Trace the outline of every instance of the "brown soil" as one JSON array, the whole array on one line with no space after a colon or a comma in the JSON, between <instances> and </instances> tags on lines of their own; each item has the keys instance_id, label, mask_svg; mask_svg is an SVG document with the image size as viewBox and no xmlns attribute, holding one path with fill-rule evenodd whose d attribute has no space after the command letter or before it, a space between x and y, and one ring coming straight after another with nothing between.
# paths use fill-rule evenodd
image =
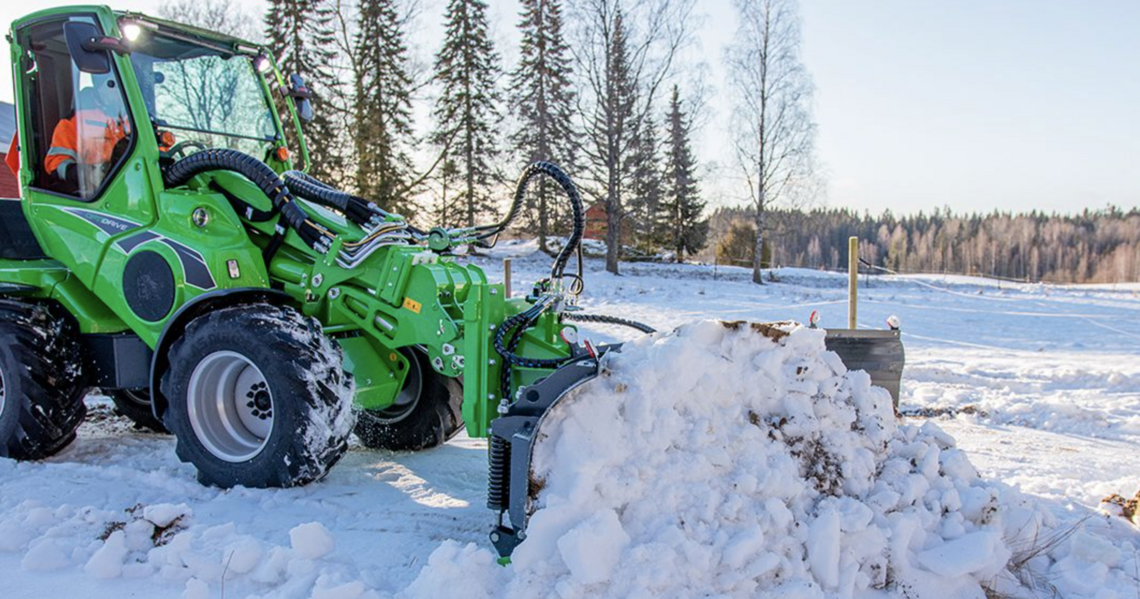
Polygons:
<instances>
[{"instance_id":1,"label":"brown soil","mask_svg":"<svg viewBox=\"0 0 1140 599\"><path fill-rule=\"evenodd\" d=\"M960 407L916 407L900 408L899 413L903 416L918 418L936 418L940 417L953 418L960 414L975 415L985 418L990 416L988 412L974 405L967 405Z\"/></svg>"}]
</instances>

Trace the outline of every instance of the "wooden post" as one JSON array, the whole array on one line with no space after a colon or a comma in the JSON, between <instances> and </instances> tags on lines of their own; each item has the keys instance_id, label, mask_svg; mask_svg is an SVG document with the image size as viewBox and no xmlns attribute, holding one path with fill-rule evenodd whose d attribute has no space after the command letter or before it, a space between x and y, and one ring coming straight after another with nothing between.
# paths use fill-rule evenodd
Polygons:
<instances>
[{"instance_id":1,"label":"wooden post","mask_svg":"<svg viewBox=\"0 0 1140 599\"><path fill-rule=\"evenodd\" d=\"M512 261L511 258L503 258L504 284L504 294L506 298L510 298L512 295L512 272L511 265Z\"/></svg>"},{"instance_id":2,"label":"wooden post","mask_svg":"<svg viewBox=\"0 0 1140 599\"><path fill-rule=\"evenodd\" d=\"M858 264L858 238L852 235L849 239L849 283L848 287L849 297L848 324L849 329L857 329L857 286Z\"/></svg>"}]
</instances>

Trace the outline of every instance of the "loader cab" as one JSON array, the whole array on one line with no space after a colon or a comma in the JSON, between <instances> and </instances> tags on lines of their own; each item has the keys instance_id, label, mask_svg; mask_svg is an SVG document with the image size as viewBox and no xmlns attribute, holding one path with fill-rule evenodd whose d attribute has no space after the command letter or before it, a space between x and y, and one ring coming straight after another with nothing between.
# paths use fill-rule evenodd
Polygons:
<instances>
[{"instance_id":1,"label":"loader cab","mask_svg":"<svg viewBox=\"0 0 1140 599\"><path fill-rule=\"evenodd\" d=\"M234 149L260 159L279 172L293 168L271 80L282 90L289 88L261 47L228 36L100 6L49 8L14 21L10 35L22 199L6 206L23 214L30 236L76 287L75 295L91 294L105 318L91 330L126 334L129 330L152 344L178 305L220 287L268 286L264 263L224 191L192 184L169 190L162 172L169 164L206 149ZM303 163L307 163L294 99L287 93L280 103L288 109ZM241 269L232 268L230 262L241 259Z\"/></svg>"},{"instance_id":2,"label":"loader cab","mask_svg":"<svg viewBox=\"0 0 1140 599\"><path fill-rule=\"evenodd\" d=\"M308 161L300 130L299 107L303 112L308 99L293 94L294 85L286 85L271 58L260 47L226 36L133 13L113 12L103 7L72 7L42 11L15 22L12 33L14 70L21 121L21 147L26 175L23 184L39 190L90 202L104 195L105 189L132 156L150 167L168 163L204 149L234 149L258 158L279 171L292 168L282 122L274 101L274 88L280 89L296 134L289 136L299 147L303 163ZM81 25L103 41L93 47L69 38L68 30ZM109 132L91 134L93 128Z\"/></svg>"},{"instance_id":3,"label":"loader cab","mask_svg":"<svg viewBox=\"0 0 1140 599\"><path fill-rule=\"evenodd\" d=\"M94 15L72 15L39 21L21 30L18 35L25 52L20 61L23 93L21 104L27 123L21 149L26 155L31 187L88 203L96 199L120 170L137 139L137 131L128 109L122 78L114 66L106 73L87 73L80 70L71 58L64 31L68 23L97 24Z\"/></svg>"}]
</instances>

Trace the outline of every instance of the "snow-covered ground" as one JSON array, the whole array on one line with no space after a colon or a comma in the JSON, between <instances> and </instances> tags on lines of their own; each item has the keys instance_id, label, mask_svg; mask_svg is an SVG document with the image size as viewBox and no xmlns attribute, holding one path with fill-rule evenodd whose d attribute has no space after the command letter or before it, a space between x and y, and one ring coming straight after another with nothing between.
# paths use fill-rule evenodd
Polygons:
<instances>
[{"instance_id":1,"label":"snow-covered ground","mask_svg":"<svg viewBox=\"0 0 1140 599\"><path fill-rule=\"evenodd\" d=\"M198 486L192 468L176 461L171 437L133 431L101 398L89 398L93 413L76 443L55 458L39 463L0 462L0 597L344 598L404 596L437 549L431 571L442 579L466 581L452 596L477 597L506 574L487 557L490 514L485 508L485 443L461 437L438 449L416 454L396 454L354 448L323 482L296 490L221 490ZM1070 535L1039 582L1056 587L1060 596L1140 598L1140 530L1118 518L1108 518L1095 509L1109 492L1131 496L1140 486L1140 285L1102 286L1015 285L962 277L907 276L874 278L861 289L860 325L879 328L891 313L901 317L908 360L901 404L904 413L951 412L931 419L952 436L984 477L1014 486L1037 500ZM584 305L589 311L639 319L663 330L700 318L806 321L812 310L821 311L823 326L843 326L846 319L846 279L840 275L791 269L777 271L778 283L756 288L743 270L687 265L625 264L621 278L602 273L599 262L588 261ZM502 255L515 254L514 289L522 293L550 264L529 245L505 245L491 258L474 259L496 277ZM590 330L600 340L628 337L626 330L603 327ZM486 569L447 570L472 561L486 560ZM412 593L432 588L421 579ZM916 594L940 597L932 587Z\"/></svg>"}]
</instances>

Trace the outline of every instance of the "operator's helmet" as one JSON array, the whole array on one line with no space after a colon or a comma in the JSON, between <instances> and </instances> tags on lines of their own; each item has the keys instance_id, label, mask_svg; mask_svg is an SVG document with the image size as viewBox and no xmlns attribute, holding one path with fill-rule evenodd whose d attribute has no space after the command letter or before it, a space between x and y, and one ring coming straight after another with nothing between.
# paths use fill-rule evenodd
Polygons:
<instances>
[{"instance_id":1,"label":"operator's helmet","mask_svg":"<svg viewBox=\"0 0 1140 599\"><path fill-rule=\"evenodd\" d=\"M108 114L120 113L122 100L118 86L112 73L104 74L91 74L91 85L80 90L79 104L80 108L86 110L98 109Z\"/></svg>"},{"instance_id":2,"label":"operator's helmet","mask_svg":"<svg viewBox=\"0 0 1140 599\"><path fill-rule=\"evenodd\" d=\"M77 105L79 110L84 111L97 110L100 106L99 95L95 87L91 86L84 86L79 92Z\"/></svg>"}]
</instances>

